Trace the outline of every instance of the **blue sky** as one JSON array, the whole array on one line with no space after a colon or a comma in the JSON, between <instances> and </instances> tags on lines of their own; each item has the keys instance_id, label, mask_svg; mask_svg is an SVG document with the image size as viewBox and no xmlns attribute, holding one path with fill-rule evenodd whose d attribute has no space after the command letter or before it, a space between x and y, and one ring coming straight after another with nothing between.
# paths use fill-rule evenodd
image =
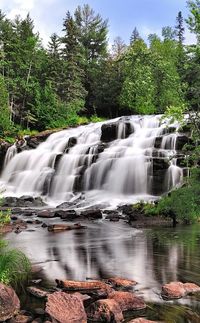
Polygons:
<instances>
[{"instance_id":1,"label":"blue sky","mask_svg":"<svg viewBox=\"0 0 200 323\"><path fill-rule=\"evenodd\" d=\"M141 35L146 39L149 33L155 33L160 34L162 27L167 25L174 26L177 13L181 10L185 18L188 14L186 0L0 0L0 8L12 19L17 13L24 17L29 12L34 20L36 29L40 34L45 44L48 42L48 37L54 32L61 33L63 19L67 10L73 12L76 7L85 3L88 3L96 12L100 13L103 18L109 18L109 43L111 43L116 36L121 36L127 44L130 38L131 33L136 25ZM194 35L192 35L186 30L186 43L194 42Z\"/></svg>"}]
</instances>

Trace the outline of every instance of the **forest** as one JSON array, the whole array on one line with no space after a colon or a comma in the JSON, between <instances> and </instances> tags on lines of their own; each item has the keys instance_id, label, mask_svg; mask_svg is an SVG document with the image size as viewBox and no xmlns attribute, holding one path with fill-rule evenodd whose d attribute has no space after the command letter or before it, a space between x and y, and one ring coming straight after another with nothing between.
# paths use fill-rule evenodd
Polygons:
<instances>
[{"instance_id":1,"label":"forest","mask_svg":"<svg viewBox=\"0 0 200 323\"><path fill-rule=\"evenodd\" d=\"M29 14L23 20L19 15L13 20L9 20L4 13L0 10L0 103L1 109L0 132L1 137L16 135L20 129L33 129L40 130L84 123L88 119L95 120L99 117L110 118L122 115L139 114L159 114L171 111L176 114L192 111L196 113L199 109L200 55L199 45L200 37L200 0L187 2L190 13L188 17L183 17L180 11L174 19L174 26L167 26L162 28L162 38L155 34L150 34L146 43L141 36L136 26L130 36L130 43L126 45L120 37L116 38L112 46L108 46L108 21L95 12L89 5L78 6L74 13L67 12L60 27L62 36L51 34L47 48L43 46L39 33L35 32L34 23ZM186 27L196 35L197 44L184 45Z\"/></svg>"}]
</instances>

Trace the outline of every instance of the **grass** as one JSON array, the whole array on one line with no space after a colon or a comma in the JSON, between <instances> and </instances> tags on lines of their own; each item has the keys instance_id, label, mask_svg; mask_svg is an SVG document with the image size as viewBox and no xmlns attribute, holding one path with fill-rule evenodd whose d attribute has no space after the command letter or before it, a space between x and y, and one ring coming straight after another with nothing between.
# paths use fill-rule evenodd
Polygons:
<instances>
[{"instance_id":1,"label":"grass","mask_svg":"<svg viewBox=\"0 0 200 323\"><path fill-rule=\"evenodd\" d=\"M9 249L6 242L4 240L0 240L0 282L8 285L12 285L15 288L22 287L23 283L27 281L31 271L31 264L28 258L20 251L16 249Z\"/></svg>"}]
</instances>

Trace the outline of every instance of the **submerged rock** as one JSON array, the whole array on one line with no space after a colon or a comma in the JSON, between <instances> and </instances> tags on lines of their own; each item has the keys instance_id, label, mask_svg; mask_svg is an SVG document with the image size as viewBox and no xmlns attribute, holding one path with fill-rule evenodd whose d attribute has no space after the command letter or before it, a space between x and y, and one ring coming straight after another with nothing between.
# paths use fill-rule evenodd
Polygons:
<instances>
[{"instance_id":1,"label":"submerged rock","mask_svg":"<svg viewBox=\"0 0 200 323\"><path fill-rule=\"evenodd\" d=\"M53 232L57 232L71 230L83 229L87 227L80 224L81 223L77 223L73 225L61 224L53 224L48 226L48 231Z\"/></svg>"},{"instance_id":2,"label":"submerged rock","mask_svg":"<svg viewBox=\"0 0 200 323\"><path fill-rule=\"evenodd\" d=\"M46 306L46 312L50 315L52 319L57 321L60 323L87 323L87 318L85 310L83 304L82 299L77 295L73 295L62 292L56 292L48 296L48 300Z\"/></svg>"},{"instance_id":3,"label":"submerged rock","mask_svg":"<svg viewBox=\"0 0 200 323\"><path fill-rule=\"evenodd\" d=\"M32 295L38 298L46 298L49 294L49 292L38 287L33 286L29 286L28 288L27 286L27 291Z\"/></svg>"},{"instance_id":4,"label":"submerged rock","mask_svg":"<svg viewBox=\"0 0 200 323\"><path fill-rule=\"evenodd\" d=\"M55 212L47 209L48 210L43 210L38 212L37 215L38 217L43 218L54 218L55 216Z\"/></svg>"},{"instance_id":5,"label":"submerged rock","mask_svg":"<svg viewBox=\"0 0 200 323\"><path fill-rule=\"evenodd\" d=\"M115 300L111 299L103 299L97 301L92 304L87 308L87 312L88 318L92 321L96 322L100 322L117 323L123 321L123 315L121 309L119 305Z\"/></svg>"},{"instance_id":6,"label":"submerged rock","mask_svg":"<svg viewBox=\"0 0 200 323\"><path fill-rule=\"evenodd\" d=\"M166 284L163 286L162 287L161 296L165 299L169 299L167 300L174 299L178 299L183 297L187 295L188 294L193 293L200 292L200 286L197 285L192 283L173 282Z\"/></svg>"},{"instance_id":7,"label":"submerged rock","mask_svg":"<svg viewBox=\"0 0 200 323\"><path fill-rule=\"evenodd\" d=\"M12 288L0 283L0 321L3 322L13 317L19 311L20 307L20 302L18 297L15 292Z\"/></svg>"}]
</instances>

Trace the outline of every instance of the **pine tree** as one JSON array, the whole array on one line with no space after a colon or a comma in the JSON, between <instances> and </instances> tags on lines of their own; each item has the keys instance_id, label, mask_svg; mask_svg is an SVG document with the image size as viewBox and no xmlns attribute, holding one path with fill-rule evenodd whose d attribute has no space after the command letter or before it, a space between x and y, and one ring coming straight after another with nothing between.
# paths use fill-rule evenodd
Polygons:
<instances>
[{"instance_id":1,"label":"pine tree","mask_svg":"<svg viewBox=\"0 0 200 323\"><path fill-rule=\"evenodd\" d=\"M89 5L85 5L81 8L80 6L76 9L75 14L75 20L78 30L78 38L81 48L83 55L83 59L85 76L84 83L86 91L87 91L86 104L87 113L90 114L96 113L94 104L95 98L95 93L93 89L93 85L95 81L96 77L98 73L100 61L105 59L107 56L107 37L108 29L107 24L108 24L107 20L103 20L101 16L95 13L93 9Z\"/></svg>"},{"instance_id":2,"label":"pine tree","mask_svg":"<svg viewBox=\"0 0 200 323\"><path fill-rule=\"evenodd\" d=\"M139 40L140 39L141 39L140 35L137 28L135 27L131 35L130 40L130 45L133 45L135 41Z\"/></svg>"},{"instance_id":3,"label":"pine tree","mask_svg":"<svg viewBox=\"0 0 200 323\"><path fill-rule=\"evenodd\" d=\"M184 21L181 10L179 12L176 19L177 24L175 28L176 28L176 34L178 42L177 55L178 59L177 64L178 71L181 78L183 79L185 74L185 70L184 65L185 65L186 57L184 49L184 43L183 45L184 39L184 34L185 30L184 25Z\"/></svg>"},{"instance_id":4,"label":"pine tree","mask_svg":"<svg viewBox=\"0 0 200 323\"><path fill-rule=\"evenodd\" d=\"M65 34L62 40L64 47L62 51L62 55L67 64L67 69L63 80L62 99L67 102L79 100L84 100L86 93L82 83L82 81L84 74L82 67L81 49L78 38L79 34L79 31L76 23L71 15L69 11L68 11L65 19L63 25L63 30Z\"/></svg>"},{"instance_id":5,"label":"pine tree","mask_svg":"<svg viewBox=\"0 0 200 323\"><path fill-rule=\"evenodd\" d=\"M179 44L182 46L183 46L184 38L184 34L185 30L184 25L184 20L182 14L182 13L180 10L179 12L176 19L177 24L175 28L176 28L176 33L178 40Z\"/></svg>"}]
</instances>

